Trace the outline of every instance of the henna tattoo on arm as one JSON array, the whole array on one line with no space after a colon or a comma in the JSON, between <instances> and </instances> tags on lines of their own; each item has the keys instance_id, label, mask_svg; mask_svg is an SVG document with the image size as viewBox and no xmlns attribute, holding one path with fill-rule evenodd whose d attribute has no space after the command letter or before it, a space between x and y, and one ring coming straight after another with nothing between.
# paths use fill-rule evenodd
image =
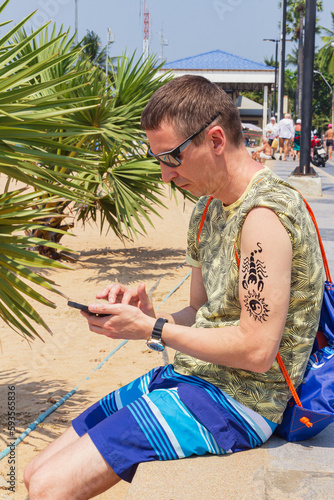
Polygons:
<instances>
[{"instance_id":1,"label":"henna tattoo on arm","mask_svg":"<svg viewBox=\"0 0 334 500\"><path fill-rule=\"evenodd\" d=\"M267 304L265 303L265 299L260 296L260 293L257 293L254 289L252 292L248 290L248 292L244 299L244 303L247 311L250 317L252 317L260 322L265 321L268 316L269 309Z\"/></svg>"},{"instance_id":2,"label":"henna tattoo on arm","mask_svg":"<svg viewBox=\"0 0 334 500\"><path fill-rule=\"evenodd\" d=\"M257 248L251 252L250 257L246 257L243 261L242 268L243 277L242 286L248 292L244 299L244 304L249 315L260 322L265 321L270 311L263 297L261 297L261 292L263 291L265 278L268 278L264 262L258 258L257 254L262 253L262 247L260 242L257 243Z\"/></svg>"},{"instance_id":3,"label":"henna tattoo on arm","mask_svg":"<svg viewBox=\"0 0 334 500\"><path fill-rule=\"evenodd\" d=\"M256 259L255 255L262 252L261 242L260 244L258 241L257 245L258 249L251 252L250 257L246 257L243 262L242 269L242 273L244 273L242 285L245 290L249 290L249 285L257 285L257 290L261 292L264 286L264 278L267 278L266 267L263 261Z\"/></svg>"}]
</instances>

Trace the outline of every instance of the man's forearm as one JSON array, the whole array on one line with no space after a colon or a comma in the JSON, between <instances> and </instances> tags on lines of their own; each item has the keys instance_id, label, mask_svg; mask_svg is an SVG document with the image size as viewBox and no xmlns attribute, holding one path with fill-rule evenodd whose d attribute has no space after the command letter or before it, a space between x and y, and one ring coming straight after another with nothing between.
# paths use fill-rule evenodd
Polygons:
<instances>
[{"instance_id":1,"label":"man's forearm","mask_svg":"<svg viewBox=\"0 0 334 500\"><path fill-rule=\"evenodd\" d=\"M176 324L184 326L192 326L195 322L196 315L197 311L191 306L187 306L187 307L177 312L173 313L169 313L164 311L160 311L156 312L156 317L162 317L168 319L168 323Z\"/></svg>"}]
</instances>

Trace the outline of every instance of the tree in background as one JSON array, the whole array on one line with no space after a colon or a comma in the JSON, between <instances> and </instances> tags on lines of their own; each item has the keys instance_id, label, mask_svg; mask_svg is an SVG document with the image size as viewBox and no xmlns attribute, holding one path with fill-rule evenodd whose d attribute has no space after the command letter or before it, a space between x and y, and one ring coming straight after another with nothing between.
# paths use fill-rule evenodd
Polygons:
<instances>
[{"instance_id":1,"label":"tree in background","mask_svg":"<svg viewBox=\"0 0 334 500\"><path fill-rule=\"evenodd\" d=\"M24 58L17 55L26 47L46 28L43 26L23 39L14 42L13 37L33 15L29 15L6 34L0 37L0 169L4 190L0 197L0 317L9 326L27 339L38 335L32 321L47 329L47 325L31 304L31 298L50 307L56 307L51 301L46 299L34 289L34 284L59 294L52 281L35 272L39 268L67 267L62 264L51 260L28 249L37 245L49 243L44 239L25 235L25 231L40 227L40 219L53 216L52 206L36 207L36 202L47 193L51 203L64 197L73 201L80 197L84 203L90 203L91 195L84 189L79 187L76 193L71 183L76 172L83 170L83 164L89 165L93 164L91 152L82 151L80 160L63 154L57 156L57 169L70 168L74 175L66 179L59 178L45 165L54 164L56 157L53 152L60 135L55 129L55 122L68 121L67 131L62 134L64 141L73 134L77 137L87 134L88 130L84 127L74 125L69 118L73 105L87 110L86 102L75 99L65 99L63 93L55 89L59 85L66 85L73 79L79 77L74 67L61 77L44 80L41 73L52 72L57 65L62 66L66 58L57 52L40 63L36 60L41 52L47 52L52 44L63 44L64 34L57 36L50 42L41 47L26 52ZM9 182L10 178L34 188L34 192L27 192L24 187L10 191ZM56 243L50 242L50 246L59 250L67 250ZM6 0L0 7L0 15L10 1ZM74 49L72 56L76 59L79 52ZM72 151L68 147L64 145L65 151ZM61 234L62 229L55 230ZM9 23L3 21L2 26Z\"/></svg>"},{"instance_id":2,"label":"tree in background","mask_svg":"<svg viewBox=\"0 0 334 500\"><path fill-rule=\"evenodd\" d=\"M326 71L333 81L334 75L334 12L331 12L332 29L326 29L328 28L321 27L322 32L326 34L322 38L324 45L320 50L318 56L319 71Z\"/></svg>"},{"instance_id":3,"label":"tree in background","mask_svg":"<svg viewBox=\"0 0 334 500\"><path fill-rule=\"evenodd\" d=\"M101 48L102 44L99 35L93 31L87 30L87 33L79 45L82 47L82 52L88 59L92 64L99 66L102 61L103 55L103 51Z\"/></svg>"},{"instance_id":4,"label":"tree in background","mask_svg":"<svg viewBox=\"0 0 334 500\"><path fill-rule=\"evenodd\" d=\"M332 25L330 29L321 26L321 29L324 34L321 39L324 44L316 55L315 62L315 69L322 74L316 73L314 75L314 89L313 106L315 110L315 124L318 130L324 131L327 127L328 123L332 121L332 116L334 104L334 98L333 94L334 90L334 12L331 12L331 19ZM330 93L329 85L332 89Z\"/></svg>"},{"instance_id":5,"label":"tree in background","mask_svg":"<svg viewBox=\"0 0 334 500\"><path fill-rule=\"evenodd\" d=\"M106 72L107 68L107 55L110 51L107 51L107 46L102 47L102 43L100 38L98 34L93 31L87 30L87 33L79 45L82 47L82 56L88 59L94 66L98 66L102 71ZM108 72L110 78L112 77L114 69L117 65L117 57L111 57L108 54ZM111 45L114 41L108 41L108 44Z\"/></svg>"},{"instance_id":6,"label":"tree in background","mask_svg":"<svg viewBox=\"0 0 334 500\"><path fill-rule=\"evenodd\" d=\"M50 249L53 254L71 251L59 245L60 238L67 231L66 208L69 204L81 220L97 219L97 214L101 214L101 229L112 229L119 238L131 238L138 232L145 232L143 220L150 222L150 213L157 213L154 207L163 206L160 169L156 161L146 156L147 146L140 127L140 115L150 96L163 82L155 76L159 68L153 56L146 61L125 55L121 58L112 79L107 78L103 71L86 59L79 59L81 47L75 47L68 33L56 32L55 26L50 33L46 25L29 34L24 31L24 24L31 18L31 14L0 38L0 173L8 180L0 199L0 317L19 334L32 339L39 335L31 321L48 328L31 304L31 298L51 307L56 307L29 284L40 286L59 294L52 281L32 270L67 266L30 249L37 247ZM24 188L10 191L10 178L30 187L27 193ZM10 1L6 0L0 7L0 14Z\"/></svg>"}]
</instances>

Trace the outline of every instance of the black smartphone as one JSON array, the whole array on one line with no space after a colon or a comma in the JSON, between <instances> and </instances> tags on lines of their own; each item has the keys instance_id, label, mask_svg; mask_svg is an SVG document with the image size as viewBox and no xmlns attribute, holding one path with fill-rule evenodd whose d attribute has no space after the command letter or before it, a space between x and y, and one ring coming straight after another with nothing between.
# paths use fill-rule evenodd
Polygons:
<instances>
[{"instance_id":1,"label":"black smartphone","mask_svg":"<svg viewBox=\"0 0 334 500\"><path fill-rule=\"evenodd\" d=\"M106 316L111 316L108 314L95 314L89 311L88 306L76 302L70 301L68 301L67 304L70 308L71 307L82 310L89 313L90 314L101 317Z\"/></svg>"}]
</instances>

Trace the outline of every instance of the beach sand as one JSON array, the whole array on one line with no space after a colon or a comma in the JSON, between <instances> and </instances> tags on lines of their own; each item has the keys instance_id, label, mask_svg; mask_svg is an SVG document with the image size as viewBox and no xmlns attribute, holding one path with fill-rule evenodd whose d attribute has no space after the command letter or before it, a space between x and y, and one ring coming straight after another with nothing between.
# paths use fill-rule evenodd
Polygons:
<instances>
[{"instance_id":1,"label":"beach sand","mask_svg":"<svg viewBox=\"0 0 334 500\"><path fill-rule=\"evenodd\" d=\"M143 341L131 341L119 350L98 370L93 371L121 341L100 336L89 331L86 321L77 310L68 307L65 298L46 292L42 294L54 301L58 308L52 309L38 304L34 304L53 332L53 336L39 328L44 341L37 339L29 343L4 324L0 322L0 407L0 452L16 438L40 415L79 384L77 392L48 417L20 443L13 454L2 459L0 463L0 499L26 499L26 491L23 481L23 469L34 457L71 425L71 421L88 406L106 394L163 363L162 355L149 350ZM88 304L95 301L95 295L107 284L117 282L132 286L145 281L148 290L157 285L153 292L154 303L157 308L169 292L186 276L190 269L185 263L186 236L188 223L193 204L180 198L178 204L170 200L167 189L165 203L169 209L160 209L161 219L153 215L154 228L146 224L147 235L142 235L133 243L128 242L124 245L112 233L100 235L99 227L95 225L76 223L73 231L75 238L67 236L62 239L63 244L81 253L78 262L72 265L73 270L61 270L43 271L43 274L56 282L60 291L72 300ZM162 309L174 311L186 306L189 294L189 279L163 304ZM8 388L15 387L15 437L8 435ZM112 499L125 499L129 484L122 481L113 488ZM14 459L15 493L9 491L7 481L10 470L10 458ZM102 500L111 498L110 491L95 498ZM173 352L169 351L169 360L173 359Z\"/></svg>"}]
</instances>

